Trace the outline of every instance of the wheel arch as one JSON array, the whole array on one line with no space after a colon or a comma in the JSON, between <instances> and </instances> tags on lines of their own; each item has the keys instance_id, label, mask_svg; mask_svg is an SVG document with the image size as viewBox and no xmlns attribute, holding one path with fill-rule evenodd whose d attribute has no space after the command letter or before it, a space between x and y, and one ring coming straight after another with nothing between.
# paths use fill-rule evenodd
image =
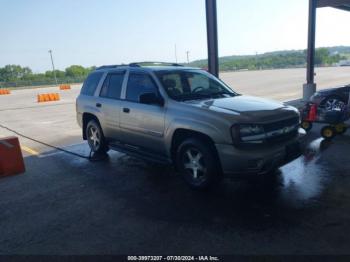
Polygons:
<instances>
[{"instance_id":1,"label":"wheel arch","mask_svg":"<svg viewBox=\"0 0 350 262\"><path fill-rule=\"evenodd\" d=\"M217 163L220 170L221 172L221 164L218 152L217 151L214 140L209 136L201 132L196 131L183 128L179 128L174 131L174 132L172 136L171 143L170 152L172 160L175 162L176 155L177 149L184 140L191 138L195 138L200 140L209 145L210 148L214 154L215 159L217 160L216 163Z\"/></svg>"}]
</instances>

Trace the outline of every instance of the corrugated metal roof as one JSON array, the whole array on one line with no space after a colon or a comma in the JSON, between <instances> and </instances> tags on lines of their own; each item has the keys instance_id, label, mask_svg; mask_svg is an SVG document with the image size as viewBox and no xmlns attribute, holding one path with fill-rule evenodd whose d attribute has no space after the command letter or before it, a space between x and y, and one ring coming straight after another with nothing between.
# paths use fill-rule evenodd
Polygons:
<instances>
[{"instance_id":1,"label":"corrugated metal roof","mask_svg":"<svg viewBox=\"0 0 350 262\"><path fill-rule=\"evenodd\" d=\"M346 11L350 11L350 0L318 0L317 3L317 7L331 7L344 10Z\"/></svg>"}]
</instances>

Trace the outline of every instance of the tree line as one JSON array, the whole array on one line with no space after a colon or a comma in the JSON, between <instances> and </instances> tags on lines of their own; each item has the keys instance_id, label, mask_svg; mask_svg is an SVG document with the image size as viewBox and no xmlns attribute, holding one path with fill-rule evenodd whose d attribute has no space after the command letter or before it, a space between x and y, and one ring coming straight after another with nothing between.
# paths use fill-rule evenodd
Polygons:
<instances>
[{"instance_id":1,"label":"tree line","mask_svg":"<svg viewBox=\"0 0 350 262\"><path fill-rule=\"evenodd\" d=\"M306 64L306 50L299 50L295 51L280 51L256 55L220 57L219 61L220 71L247 70L270 69L304 67ZM52 70L47 71L44 73L33 73L29 67L22 67L18 65L6 65L0 69L0 87L4 87L49 84L54 84L54 74ZM315 62L316 66L331 66L347 58L342 54L349 55L350 53L350 47L333 47L329 48L320 48L316 49L315 58ZM56 77L59 83L63 83L82 82L92 70L95 70L96 66L90 67L85 67L78 65L72 65L63 71L59 70L55 70ZM199 60L190 63L190 66L203 68L207 68L207 60Z\"/></svg>"},{"instance_id":2,"label":"tree line","mask_svg":"<svg viewBox=\"0 0 350 262\"><path fill-rule=\"evenodd\" d=\"M295 51L280 51L268 53L257 55L237 56L221 57L219 60L219 66L221 71L248 70L273 69L303 67L306 65L306 50L299 50ZM331 66L346 58L345 56L337 52L331 53L328 48L317 48L315 54L315 66ZM198 60L189 64L192 66L204 68L207 67L207 60Z\"/></svg>"},{"instance_id":3,"label":"tree line","mask_svg":"<svg viewBox=\"0 0 350 262\"><path fill-rule=\"evenodd\" d=\"M51 70L44 73L35 73L28 67L22 67L19 65L6 65L0 69L0 82L22 82L20 81L27 82L46 82L44 81L51 82L54 78L54 72ZM95 67L85 67L78 65L73 65L68 67L63 71L59 70L55 70L56 77L59 82L71 82L68 80L77 79L83 79L93 70L95 70Z\"/></svg>"}]
</instances>

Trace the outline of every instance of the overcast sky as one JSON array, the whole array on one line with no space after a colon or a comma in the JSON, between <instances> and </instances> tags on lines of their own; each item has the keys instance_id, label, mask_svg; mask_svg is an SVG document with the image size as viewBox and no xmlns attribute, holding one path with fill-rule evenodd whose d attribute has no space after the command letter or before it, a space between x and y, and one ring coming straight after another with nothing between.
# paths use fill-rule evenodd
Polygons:
<instances>
[{"instance_id":1,"label":"overcast sky","mask_svg":"<svg viewBox=\"0 0 350 262\"><path fill-rule=\"evenodd\" d=\"M9 64L17 64L30 67L36 72L49 71L51 67L48 49L53 50L56 67L62 69L73 64L80 64L86 66L150 60L155 61L175 61L174 48L176 42L179 62L186 61L186 50L190 51L190 60L206 58L205 0L199 0L49 0L0 0L0 67ZM305 49L307 36L307 16L308 0L218 0L219 56L262 53L268 51L292 49ZM350 45L350 12L328 8L318 9L317 46Z\"/></svg>"}]
</instances>

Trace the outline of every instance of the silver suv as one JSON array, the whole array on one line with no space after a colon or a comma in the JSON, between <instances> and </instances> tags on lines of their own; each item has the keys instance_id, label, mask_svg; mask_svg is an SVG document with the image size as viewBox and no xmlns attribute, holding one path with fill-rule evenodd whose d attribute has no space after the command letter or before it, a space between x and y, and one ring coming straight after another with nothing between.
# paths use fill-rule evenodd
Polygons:
<instances>
[{"instance_id":1,"label":"silver suv","mask_svg":"<svg viewBox=\"0 0 350 262\"><path fill-rule=\"evenodd\" d=\"M220 80L203 70L185 67L175 64L153 63L135 63L130 65L106 66L98 68L88 76L77 99L77 120L83 131L83 136L94 153L106 153L110 148L154 162L172 163L193 188L202 189L211 185L224 175L255 174L266 174L295 159L301 154L300 140L302 136L299 130L299 113L295 108L276 102L259 98L241 95L235 92Z\"/></svg>"}]
</instances>

